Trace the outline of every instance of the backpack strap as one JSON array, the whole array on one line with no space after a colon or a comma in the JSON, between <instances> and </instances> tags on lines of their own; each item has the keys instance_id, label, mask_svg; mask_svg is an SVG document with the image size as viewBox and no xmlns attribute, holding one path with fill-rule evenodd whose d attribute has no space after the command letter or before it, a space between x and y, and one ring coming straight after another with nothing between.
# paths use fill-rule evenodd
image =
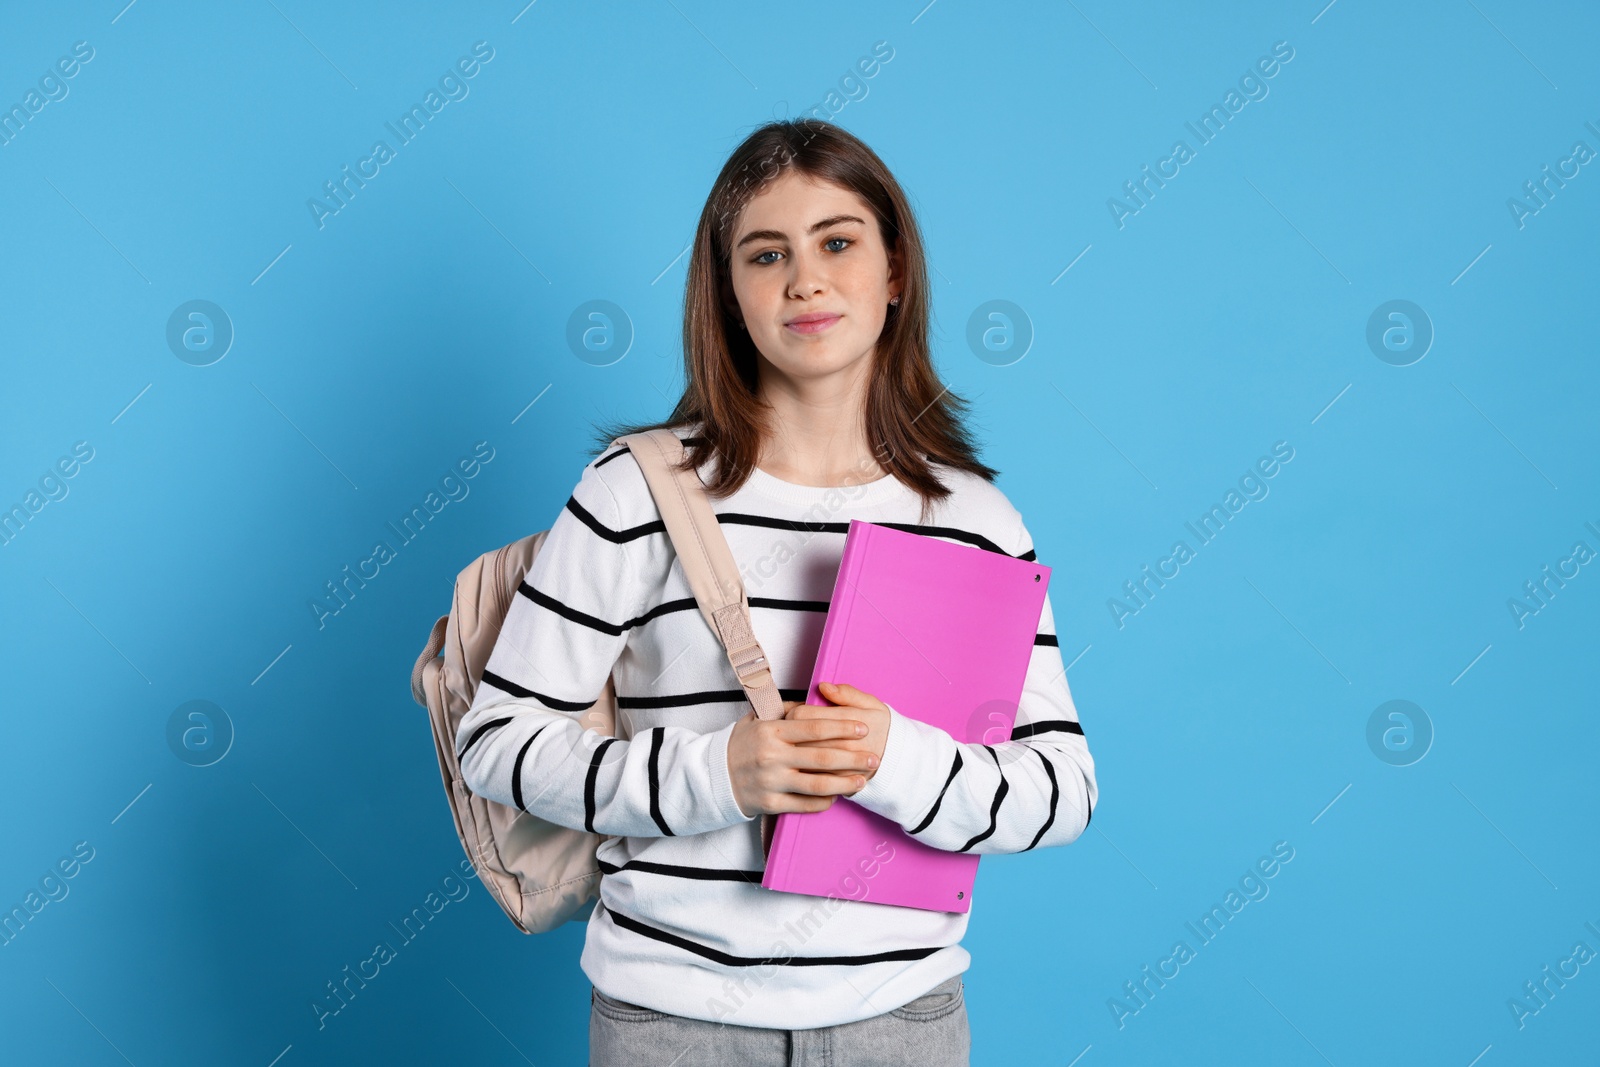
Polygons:
<instances>
[{"instance_id":1,"label":"backpack strap","mask_svg":"<svg viewBox=\"0 0 1600 1067\"><path fill-rule=\"evenodd\" d=\"M618 437L612 444L626 444L643 472L701 612L725 648L732 666L759 719L778 719L784 716L783 703L766 657L754 633L746 593L738 568L697 471L677 469L685 451L681 438L669 428Z\"/></svg>"},{"instance_id":2,"label":"backpack strap","mask_svg":"<svg viewBox=\"0 0 1600 1067\"><path fill-rule=\"evenodd\" d=\"M431 631L427 644L415 664L411 679L411 686L414 699L420 705L427 707L424 683L426 665L436 659L444 644L449 615L438 618Z\"/></svg>"}]
</instances>

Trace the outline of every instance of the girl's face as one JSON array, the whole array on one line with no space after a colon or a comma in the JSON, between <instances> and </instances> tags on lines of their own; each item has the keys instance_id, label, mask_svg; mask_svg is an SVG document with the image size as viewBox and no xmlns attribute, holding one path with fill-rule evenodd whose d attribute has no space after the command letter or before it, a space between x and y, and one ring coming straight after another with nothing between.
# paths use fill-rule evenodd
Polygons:
<instances>
[{"instance_id":1,"label":"girl's face","mask_svg":"<svg viewBox=\"0 0 1600 1067\"><path fill-rule=\"evenodd\" d=\"M866 369L886 320L888 301L901 292L901 280L882 240L875 214L856 194L835 184L819 182L791 168L745 206L733 231L730 272L737 310L763 360L762 377L774 371L791 380L815 380Z\"/></svg>"}]
</instances>

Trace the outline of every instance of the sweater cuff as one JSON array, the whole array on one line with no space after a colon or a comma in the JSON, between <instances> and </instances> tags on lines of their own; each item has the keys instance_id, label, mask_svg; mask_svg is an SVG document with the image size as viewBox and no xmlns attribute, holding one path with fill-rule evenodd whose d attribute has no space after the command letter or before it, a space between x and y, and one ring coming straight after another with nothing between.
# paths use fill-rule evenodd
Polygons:
<instances>
[{"instance_id":1,"label":"sweater cuff","mask_svg":"<svg viewBox=\"0 0 1600 1067\"><path fill-rule=\"evenodd\" d=\"M709 772L713 795L713 803L722 816L724 826L753 821L757 815L745 815L739 806L733 792L727 757L729 742L737 721L708 735Z\"/></svg>"},{"instance_id":2,"label":"sweater cuff","mask_svg":"<svg viewBox=\"0 0 1600 1067\"><path fill-rule=\"evenodd\" d=\"M847 798L905 827L911 827L924 816L938 796L947 776L941 772L952 763L956 746L954 738L941 728L901 714L890 704L890 724L884 752L879 767L863 788Z\"/></svg>"}]
</instances>

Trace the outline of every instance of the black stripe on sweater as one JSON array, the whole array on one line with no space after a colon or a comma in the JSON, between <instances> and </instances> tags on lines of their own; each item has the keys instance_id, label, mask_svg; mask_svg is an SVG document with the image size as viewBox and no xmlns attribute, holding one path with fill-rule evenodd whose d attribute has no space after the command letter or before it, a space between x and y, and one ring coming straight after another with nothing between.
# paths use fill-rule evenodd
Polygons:
<instances>
[{"instance_id":1,"label":"black stripe on sweater","mask_svg":"<svg viewBox=\"0 0 1600 1067\"><path fill-rule=\"evenodd\" d=\"M620 636L628 625L617 625L579 611L533 588L524 580L519 583L518 592L536 604L554 612L564 618L612 636Z\"/></svg>"},{"instance_id":2,"label":"black stripe on sweater","mask_svg":"<svg viewBox=\"0 0 1600 1067\"><path fill-rule=\"evenodd\" d=\"M591 757L585 784L584 802L585 806L585 829L591 833L595 832L593 821L596 813L596 786L598 773L606 750L613 744L618 743L619 739L615 737L608 737L597 746Z\"/></svg>"},{"instance_id":3,"label":"black stripe on sweater","mask_svg":"<svg viewBox=\"0 0 1600 1067\"><path fill-rule=\"evenodd\" d=\"M1056 816L1058 802L1060 791L1058 782L1052 762L1038 748L1032 749L1040 759L1050 780L1052 789L1048 816L1044 823L1033 839L1022 851L1028 851L1035 847L1053 823Z\"/></svg>"},{"instance_id":4,"label":"black stripe on sweater","mask_svg":"<svg viewBox=\"0 0 1600 1067\"><path fill-rule=\"evenodd\" d=\"M849 523L797 520L735 512L721 512L716 515L720 523L772 528L795 532L848 534ZM1000 554L1008 555L996 544L983 535L953 527L882 521L874 520L875 524L920 535L943 537L971 544L982 549Z\"/></svg>"},{"instance_id":5,"label":"black stripe on sweater","mask_svg":"<svg viewBox=\"0 0 1600 1067\"><path fill-rule=\"evenodd\" d=\"M534 589L525 580L519 583L518 592L535 603L548 608L562 617L609 635L616 636L627 630L637 627L660 616L678 611L697 609L697 602L692 596L664 602L638 617L629 620L619 625L586 614ZM756 598L751 598L752 606Z\"/></svg>"},{"instance_id":6,"label":"black stripe on sweater","mask_svg":"<svg viewBox=\"0 0 1600 1067\"><path fill-rule=\"evenodd\" d=\"M603 455L595 460L593 465L597 467L613 460L624 454L631 453L629 445L622 445L609 454ZM702 438L690 435L681 438L686 448L692 444L698 443Z\"/></svg>"},{"instance_id":7,"label":"black stripe on sweater","mask_svg":"<svg viewBox=\"0 0 1600 1067\"><path fill-rule=\"evenodd\" d=\"M991 746L983 745L994 761L996 768L1000 773L1000 783L997 789L991 806L989 827L955 851L964 852L970 849L976 844L990 837L995 831L997 827L998 811L1004 798L1009 790L1009 783L1005 776L997 755Z\"/></svg>"},{"instance_id":8,"label":"black stripe on sweater","mask_svg":"<svg viewBox=\"0 0 1600 1067\"><path fill-rule=\"evenodd\" d=\"M718 514L718 521L777 528L797 532L848 533L848 523L837 523L791 520L729 512ZM941 536L969 543L988 551L1009 555L995 543L982 535L956 528L907 523L879 522L884 526L930 536ZM573 500L569 500L568 507L601 536L618 543L652 532L665 532L664 523L657 521L619 531L609 530ZM631 451L626 444L596 460L593 465L597 467ZM1035 548L1031 548L1015 558L1031 562L1037 559ZM699 442L699 437L686 437L684 443Z\"/></svg>"},{"instance_id":9,"label":"black stripe on sweater","mask_svg":"<svg viewBox=\"0 0 1600 1067\"><path fill-rule=\"evenodd\" d=\"M1083 735L1083 731L1080 723L1066 720L1047 720L1015 726L1011 734L1010 740L1017 740L1037 735L1042 733L1063 732Z\"/></svg>"},{"instance_id":10,"label":"black stripe on sweater","mask_svg":"<svg viewBox=\"0 0 1600 1067\"><path fill-rule=\"evenodd\" d=\"M480 684L488 684L510 695L522 698L535 698L551 710L568 711L583 711L593 706L595 701L582 702L563 700L540 693L522 686L486 669L483 673Z\"/></svg>"},{"instance_id":11,"label":"black stripe on sweater","mask_svg":"<svg viewBox=\"0 0 1600 1067\"><path fill-rule=\"evenodd\" d=\"M650 696L630 696L616 695L618 709L636 709L678 707L717 703L744 701L748 699L744 688L736 689ZM785 701L804 701L809 690L802 688L779 688L780 698Z\"/></svg>"},{"instance_id":12,"label":"black stripe on sweater","mask_svg":"<svg viewBox=\"0 0 1600 1067\"><path fill-rule=\"evenodd\" d=\"M748 596L748 603L751 608L767 608L777 610L809 611L825 613L829 610L830 601L799 600L779 598Z\"/></svg>"},{"instance_id":13,"label":"black stripe on sweater","mask_svg":"<svg viewBox=\"0 0 1600 1067\"><path fill-rule=\"evenodd\" d=\"M1034 642L1035 646L1042 646L1059 647L1058 635L1054 634L1040 633L1036 633Z\"/></svg>"},{"instance_id":14,"label":"black stripe on sweater","mask_svg":"<svg viewBox=\"0 0 1600 1067\"><path fill-rule=\"evenodd\" d=\"M827 522L789 519L746 513L724 511L715 513L718 523L778 529L793 532L828 533L843 535L848 534L849 522ZM615 531L602 522L570 496L565 507L597 535L614 544L622 544L650 534L666 534L664 521L659 519ZM984 535L954 527L882 521L878 525L926 536L943 537L999 554L1010 555ZM1034 553L1030 551L1017 558L1033 561Z\"/></svg>"},{"instance_id":15,"label":"black stripe on sweater","mask_svg":"<svg viewBox=\"0 0 1600 1067\"><path fill-rule=\"evenodd\" d=\"M951 783L962 766L963 760L961 752L957 750L951 767L946 779L935 801L925 817L917 826L909 831L912 835L918 833L931 824L939 809L943 798Z\"/></svg>"},{"instance_id":16,"label":"black stripe on sweater","mask_svg":"<svg viewBox=\"0 0 1600 1067\"><path fill-rule=\"evenodd\" d=\"M566 507L589 528L604 539L616 544L622 544L653 533L665 533L665 522L659 519L622 530L613 530L601 522L572 496L567 502Z\"/></svg>"},{"instance_id":17,"label":"black stripe on sweater","mask_svg":"<svg viewBox=\"0 0 1600 1067\"><path fill-rule=\"evenodd\" d=\"M524 804L522 790L521 769L527 752L533 742L550 724L546 723L533 732L518 752L512 768L512 792L514 805L522 812L527 813L527 809Z\"/></svg>"},{"instance_id":18,"label":"black stripe on sweater","mask_svg":"<svg viewBox=\"0 0 1600 1067\"><path fill-rule=\"evenodd\" d=\"M659 757L665 733L664 728L651 729L651 746L648 763L649 801L652 819L665 836L676 836L663 817L660 807L660 788Z\"/></svg>"},{"instance_id":19,"label":"black stripe on sweater","mask_svg":"<svg viewBox=\"0 0 1600 1067\"><path fill-rule=\"evenodd\" d=\"M598 861L599 868L604 875L613 875L625 870L636 871L697 880L732 881L760 885L765 872L758 870L748 870L693 867L640 860L636 859L620 865L613 864L603 860Z\"/></svg>"},{"instance_id":20,"label":"black stripe on sweater","mask_svg":"<svg viewBox=\"0 0 1600 1067\"><path fill-rule=\"evenodd\" d=\"M803 600L783 598L747 596L750 609L764 609L826 613L830 606L830 601ZM622 629L629 629L662 615L674 612L698 610L698 602L691 596L661 603L643 616L623 624Z\"/></svg>"},{"instance_id":21,"label":"black stripe on sweater","mask_svg":"<svg viewBox=\"0 0 1600 1067\"><path fill-rule=\"evenodd\" d=\"M776 965L801 966L864 965L872 963L921 959L940 951L940 947L912 948L849 956L771 957L750 957L733 955L659 929L617 912L611 906L604 906L604 911L616 926L655 940L678 947L702 957L730 966L765 966Z\"/></svg>"},{"instance_id":22,"label":"black stripe on sweater","mask_svg":"<svg viewBox=\"0 0 1600 1067\"><path fill-rule=\"evenodd\" d=\"M525 580L519 583L519 594L567 619L613 637L662 616L677 612L698 610L698 603L693 596L663 602L642 615L617 625L579 611L531 587ZM750 596L748 600L750 608L815 612L826 613L830 606L828 601L799 600Z\"/></svg>"},{"instance_id":23,"label":"black stripe on sweater","mask_svg":"<svg viewBox=\"0 0 1600 1067\"><path fill-rule=\"evenodd\" d=\"M658 617L677 611L696 610L698 606L695 598L691 596L661 603L648 611L644 615L621 624L624 630L639 626Z\"/></svg>"},{"instance_id":24,"label":"black stripe on sweater","mask_svg":"<svg viewBox=\"0 0 1600 1067\"><path fill-rule=\"evenodd\" d=\"M488 731L507 724L513 721L513 717L504 717L483 724L476 729L465 745L457 754L458 762L471 747Z\"/></svg>"}]
</instances>

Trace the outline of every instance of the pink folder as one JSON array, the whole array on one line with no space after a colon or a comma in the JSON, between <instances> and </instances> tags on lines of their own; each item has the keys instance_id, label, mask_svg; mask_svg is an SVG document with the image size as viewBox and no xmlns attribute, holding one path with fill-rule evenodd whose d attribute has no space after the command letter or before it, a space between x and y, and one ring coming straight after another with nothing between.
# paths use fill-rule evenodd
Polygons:
<instances>
[{"instance_id":1,"label":"pink folder","mask_svg":"<svg viewBox=\"0 0 1600 1067\"><path fill-rule=\"evenodd\" d=\"M849 527L806 703L826 706L817 684L823 681L852 684L908 716L941 727L959 742L998 743L1010 739L1052 569L998 552L853 519ZM893 822L839 795L825 812L784 812L777 817L762 883L767 889L959 913L968 912L980 855L939 850L916 839ZM949 767L931 767L922 772L944 780Z\"/></svg>"}]
</instances>

